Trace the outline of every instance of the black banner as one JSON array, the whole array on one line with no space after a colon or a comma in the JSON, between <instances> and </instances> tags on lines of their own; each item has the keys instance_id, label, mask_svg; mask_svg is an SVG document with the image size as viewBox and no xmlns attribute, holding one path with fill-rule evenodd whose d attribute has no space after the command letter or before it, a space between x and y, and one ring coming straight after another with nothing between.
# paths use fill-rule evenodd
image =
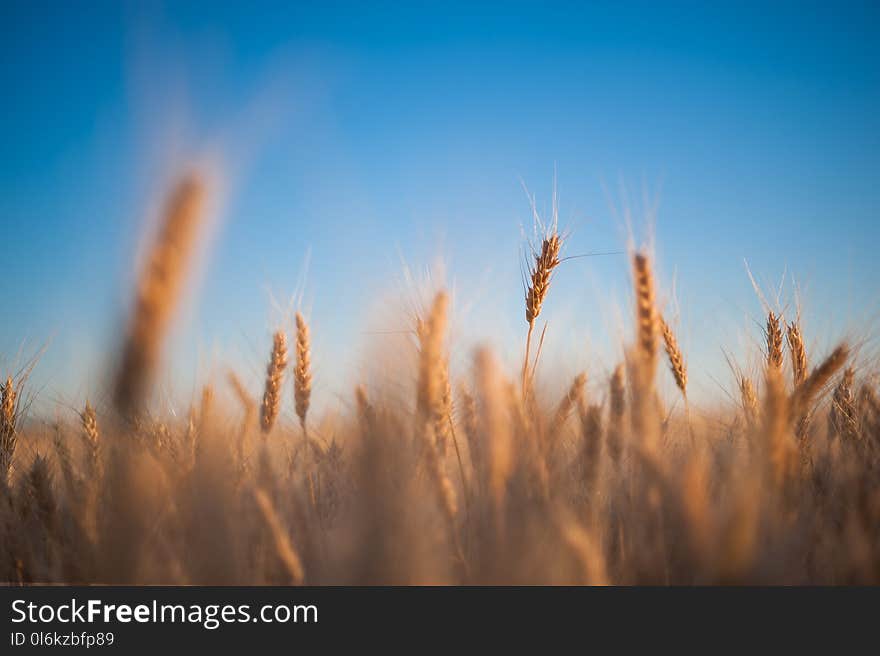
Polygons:
<instances>
[{"instance_id":1,"label":"black banner","mask_svg":"<svg viewBox=\"0 0 880 656\"><path fill-rule=\"evenodd\" d=\"M879 594L874 589L614 588L331 588L229 587L0 587L4 628L0 653L17 653L38 649L96 649L132 653L146 650L209 649L261 649L269 645L328 650L353 644L380 648L395 645L419 651L432 647L463 648L476 635L498 646L535 644L548 649L570 644L595 645L598 638L613 640L621 648L649 639L671 647L709 630L724 644L739 642L747 648L746 635L775 634L819 645L824 636L830 647L848 643L872 627Z\"/></svg>"}]
</instances>

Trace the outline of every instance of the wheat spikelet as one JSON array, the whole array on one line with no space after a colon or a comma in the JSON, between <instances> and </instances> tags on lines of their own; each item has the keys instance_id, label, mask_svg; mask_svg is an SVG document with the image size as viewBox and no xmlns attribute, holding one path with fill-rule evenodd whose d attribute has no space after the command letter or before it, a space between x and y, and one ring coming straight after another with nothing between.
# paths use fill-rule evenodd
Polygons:
<instances>
[{"instance_id":1,"label":"wheat spikelet","mask_svg":"<svg viewBox=\"0 0 880 656\"><path fill-rule=\"evenodd\" d=\"M587 379L586 374L582 372L575 376L566 393L558 404L553 425L559 427L565 422L573 408L577 407L583 398L585 384Z\"/></svg>"},{"instance_id":2,"label":"wheat spikelet","mask_svg":"<svg viewBox=\"0 0 880 656\"><path fill-rule=\"evenodd\" d=\"M788 326L786 335L792 364L793 380L795 389L806 380L808 369L808 364L805 346L799 325L795 322L791 322Z\"/></svg>"},{"instance_id":3,"label":"wheat spikelet","mask_svg":"<svg viewBox=\"0 0 880 656\"><path fill-rule=\"evenodd\" d=\"M191 174L179 181L170 196L165 208L161 227L138 281L134 307L129 321L114 390L114 401L120 413L131 414L141 404L158 361L163 340L167 332L183 287L199 225L202 218L206 194L205 182L197 175Z\"/></svg>"},{"instance_id":4,"label":"wheat spikelet","mask_svg":"<svg viewBox=\"0 0 880 656\"><path fill-rule=\"evenodd\" d=\"M853 367L848 367L844 372L833 392L831 408L829 415L829 428L832 436L839 436L845 439L854 439L857 435L857 419L854 392L853 391L855 373Z\"/></svg>"},{"instance_id":5,"label":"wheat spikelet","mask_svg":"<svg viewBox=\"0 0 880 656\"><path fill-rule=\"evenodd\" d=\"M644 254L636 253L633 257L634 280L636 304L637 334L637 344L629 353L627 359L630 394L630 416L632 433L641 443L647 454L653 454L659 447L660 433L661 429L659 407L654 386L657 356L657 340L658 322L655 304L654 281L649 259Z\"/></svg>"},{"instance_id":6,"label":"wheat spikelet","mask_svg":"<svg viewBox=\"0 0 880 656\"><path fill-rule=\"evenodd\" d=\"M527 289L525 299L525 317L529 326L527 336L523 373L523 387L525 392L530 357L530 345L536 319L539 316L551 282L554 269L560 264L559 256L562 245L562 238L555 230L545 236L542 243L540 252L534 254L535 261L529 265Z\"/></svg>"},{"instance_id":7,"label":"wheat spikelet","mask_svg":"<svg viewBox=\"0 0 880 656\"><path fill-rule=\"evenodd\" d=\"M17 395L12 377L7 377L6 383L2 385L0 392L0 476L4 477L1 482L8 480L17 441L16 422Z\"/></svg>"},{"instance_id":8,"label":"wheat spikelet","mask_svg":"<svg viewBox=\"0 0 880 656\"><path fill-rule=\"evenodd\" d=\"M93 473L97 473L99 469L100 459L100 436L97 421L97 416L94 408L87 399L84 408L80 415L81 429L81 434L88 450L90 463Z\"/></svg>"},{"instance_id":9,"label":"wheat spikelet","mask_svg":"<svg viewBox=\"0 0 880 656\"><path fill-rule=\"evenodd\" d=\"M767 366L777 370L781 370L783 362L783 337L780 325L780 319L771 310L768 314L766 326L767 356Z\"/></svg>"},{"instance_id":10,"label":"wheat spikelet","mask_svg":"<svg viewBox=\"0 0 880 656\"><path fill-rule=\"evenodd\" d=\"M683 357L677 341L673 332L665 320L660 316L659 321L661 333L668 358L671 370L677 386L685 397L687 396L686 390L687 386L687 372Z\"/></svg>"},{"instance_id":11,"label":"wheat spikelet","mask_svg":"<svg viewBox=\"0 0 880 656\"><path fill-rule=\"evenodd\" d=\"M417 335L419 342L418 376L417 387L417 412L421 420L435 424L443 419L443 397L445 392L443 343L446 329L448 298L447 294L441 291L435 297L426 320L417 320Z\"/></svg>"},{"instance_id":12,"label":"wheat spikelet","mask_svg":"<svg viewBox=\"0 0 880 656\"><path fill-rule=\"evenodd\" d=\"M311 387L312 380L310 368L310 338L308 326L301 314L296 312L296 361L294 369L294 391L296 412L304 432L306 425L306 418L310 403Z\"/></svg>"},{"instance_id":13,"label":"wheat spikelet","mask_svg":"<svg viewBox=\"0 0 880 656\"><path fill-rule=\"evenodd\" d=\"M272 354L268 364L260 418L263 434L270 432L280 412L281 396L281 389L283 384L284 372L287 366L287 345L285 332L279 330L274 333Z\"/></svg>"},{"instance_id":14,"label":"wheat spikelet","mask_svg":"<svg viewBox=\"0 0 880 656\"><path fill-rule=\"evenodd\" d=\"M606 446L607 452L613 463L618 464L623 449L622 439L626 405L625 398L624 365L618 363L609 379L609 423L606 438Z\"/></svg>"},{"instance_id":15,"label":"wheat spikelet","mask_svg":"<svg viewBox=\"0 0 880 656\"><path fill-rule=\"evenodd\" d=\"M742 408L748 425L753 427L758 415L758 401L754 386L749 378L743 375L740 379L740 393Z\"/></svg>"},{"instance_id":16,"label":"wheat spikelet","mask_svg":"<svg viewBox=\"0 0 880 656\"><path fill-rule=\"evenodd\" d=\"M447 393L446 384L449 378L444 378L445 367L443 349L447 318L448 295L441 290L435 297L426 320L417 320L417 334L419 341L419 354L417 392L418 431L423 441L423 450L428 470L440 505L449 524L451 533L454 537L454 520L457 513L457 506L454 489L445 469L438 447L438 438L434 431L437 425L446 421L446 412L443 399Z\"/></svg>"},{"instance_id":17,"label":"wheat spikelet","mask_svg":"<svg viewBox=\"0 0 880 656\"><path fill-rule=\"evenodd\" d=\"M230 370L227 373L227 381L232 388L244 411L244 415L236 442L236 458L240 471L243 471L245 467L245 453L246 441L253 423L256 412L256 403L239 378L234 371Z\"/></svg>"},{"instance_id":18,"label":"wheat spikelet","mask_svg":"<svg viewBox=\"0 0 880 656\"><path fill-rule=\"evenodd\" d=\"M653 377L657 348L657 315L655 305L654 280L648 256L637 252L633 257L634 281L635 286L638 353L643 361L649 375Z\"/></svg>"},{"instance_id":19,"label":"wheat spikelet","mask_svg":"<svg viewBox=\"0 0 880 656\"><path fill-rule=\"evenodd\" d=\"M559 256L562 244L562 240L559 234L554 232L543 239L540 253L535 254L535 262L529 269L529 284L527 289L525 317L528 324L533 324L539 315L550 285L553 271L560 263Z\"/></svg>"},{"instance_id":20,"label":"wheat spikelet","mask_svg":"<svg viewBox=\"0 0 880 656\"><path fill-rule=\"evenodd\" d=\"M450 531L454 534L455 526L455 520L458 510L456 496L454 488L441 459L436 443L436 439L432 439L431 433L434 428L430 425L426 427L427 434L424 444L424 451L428 473L431 478L438 502L450 527Z\"/></svg>"},{"instance_id":21,"label":"wheat spikelet","mask_svg":"<svg viewBox=\"0 0 880 656\"><path fill-rule=\"evenodd\" d=\"M434 417L434 429L438 450L442 458L446 456L450 435L453 429L451 424L452 410L452 398L451 383L449 377L449 363L445 357L440 360L438 375L440 379L439 385L440 395L437 410Z\"/></svg>"},{"instance_id":22,"label":"wheat spikelet","mask_svg":"<svg viewBox=\"0 0 880 656\"><path fill-rule=\"evenodd\" d=\"M559 440L560 434L573 408L577 408L582 401L587 377L584 372L576 375L565 394L560 401L558 405L552 421L544 437L544 455L547 460L551 459Z\"/></svg>"},{"instance_id":23,"label":"wheat spikelet","mask_svg":"<svg viewBox=\"0 0 880 656\"><path fill-rule=\"evenodd\" d=\"M821 364L817 366L798 388L792 397L793 416L801 420L805 419L810 410L810 403L819 392L826 384L845 363L849 356L849 348L845 343L838 346Z\"/></svg>"}]
</instances>

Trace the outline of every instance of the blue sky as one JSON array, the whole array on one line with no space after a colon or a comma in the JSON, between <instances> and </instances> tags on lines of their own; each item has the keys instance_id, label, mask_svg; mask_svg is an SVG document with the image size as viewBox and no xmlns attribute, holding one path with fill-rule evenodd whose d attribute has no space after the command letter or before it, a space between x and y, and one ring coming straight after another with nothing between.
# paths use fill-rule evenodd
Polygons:
<instances>
[{"instance_id":1,"label":"blue sky","mask_svg":"<svg viewBox=\"0 0 880 656\"><path fill-rule=\"evenodd\" d=\"M487 3L229 3L5 2L1 10L0 82L5 91L0 128L0 254L5 267L0 286L6 317L0 328L0 365L10 369L43 344L48 344L33 377L47 403L71 404L98 393L132 286L140 233L170 175L187 161L209 159L223 172L224 208L169 349L168 389L188 396L195 382L234 366L257 390L272 330L284 318L289 299L299 292L315 332L316 393L324 403L338 403L361 375L367 343L408 326L382 304L417 299L404 274L444 262L444 279L455 295L453 366L464 373L471 344L489 339L513 361L522 347L521 230L532 225L524 182L542 210L549 210L556 171L561 224L571 231L568 254L622 249L627 238L624 208L629 207L638 242L654 235L665 308L678 317L696 395L715 396L728 381L722 346L743 360L758 338L761 308L744 267L744 259L767 292L784 281L782 303L800 300L807 337L817 354L840 334L855 335L872 350L878 305L876 250L880 184L880 54L875 32L880 12L869 3ZM619 328L629 320L627 265L621 255L571 260L561 267L544 312L550 322L546 358L572 373L586 367L597 382L619 356Z\"/></svg>"}]
</instances>

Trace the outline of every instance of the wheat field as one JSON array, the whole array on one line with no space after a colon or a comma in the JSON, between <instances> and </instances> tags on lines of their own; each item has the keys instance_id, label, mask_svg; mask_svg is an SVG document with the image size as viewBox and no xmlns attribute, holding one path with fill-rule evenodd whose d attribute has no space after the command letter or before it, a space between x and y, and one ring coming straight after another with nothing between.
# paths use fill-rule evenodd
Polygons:
<instances>
[{"instance_id":1,"label":"wheat field","mask_svg":"<svg viewBox=\"0 0 880 656\"><path fill-rule=\"evenodd\" d=\"M544 228L526 270L521 369L507 371L491 338L471 354L469 370L453 380L449 365L450 294L439 288L412 317L408 332L412 354L410 375L391 388L381 381L351 380L346 414L326 418L312 414L312 335L306 318L297 312L293 330L278 329L265 345L264 388L248 390L236 373L207 383L185 413L163 413L150 396L200 233L207 191L199 175L182 176L165 203L162 224L140 274L116 367L107 377L109 400L49 423L29 414L28 368L4 377L0 410L0 580L10 583L223 584L874 584L880 582L880 404L871 368L859 362L857 350L844 342L827 352L808 352L797 314L767 307L760 372L738 373L736 396L698 412L688 400L688 353L681 350L673 318L662 316L651 252L631 250L633 298L625 358L602 381L593 370L559 382L568 391L551 399L537 372L544 340L542 307L563 267L565 235L554 225ZM662 403L657 381L667 375L681 399Z\"/></svg>"}]
</instances>

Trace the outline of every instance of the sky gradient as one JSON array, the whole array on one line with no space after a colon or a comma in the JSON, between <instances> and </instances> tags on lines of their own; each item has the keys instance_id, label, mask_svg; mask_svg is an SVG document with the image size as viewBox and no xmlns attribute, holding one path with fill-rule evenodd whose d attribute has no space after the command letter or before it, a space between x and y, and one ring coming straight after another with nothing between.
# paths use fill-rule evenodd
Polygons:
<instances>
[{"instance_id":1,"label":"sky gradient","mask_svg":"<svg viewBox=\"0 0 880 656\"><path fill-rule=\"evenodd\" d=\"M880 176L880 11L869 3L674 3L410 3L230 3L4 2L2 7L0 161L1 279L0 365L6 371L48 343L32 378L48 411L98 394L130 297L141 234L171 176L192 161L209 161L222 175L222 210L168 352L167 387L186 396L194 384L234 366L257 392L273 329L286 319L291 297L301 298L315 337L315 390L321 404L341 403L361 375L366 343L410 326L382 304L418 300L405 271L420 279L429 266L454 291L453 368L463 373L473 344L488 339L514 362L525 338L521 281L523 231L532 229L526 186L546 214L557 178L560 225L570 232L567 254L626 249L629 213L636 242L654 241L665 312L676 317L696 396L715 397L729 382L722 347L744 361L760 336L761 309L744 262L768 295L784 281L781 303L790 311L798 298L810 347L818 354L840 335L856 335L869 355L876 350ZM620 328L630 329L627 259L614 255L570 260L560 268L543 313L549 324L546 360L571 373L585 367L597 384L620 355Z\"/></svg>"}]
</instances>

